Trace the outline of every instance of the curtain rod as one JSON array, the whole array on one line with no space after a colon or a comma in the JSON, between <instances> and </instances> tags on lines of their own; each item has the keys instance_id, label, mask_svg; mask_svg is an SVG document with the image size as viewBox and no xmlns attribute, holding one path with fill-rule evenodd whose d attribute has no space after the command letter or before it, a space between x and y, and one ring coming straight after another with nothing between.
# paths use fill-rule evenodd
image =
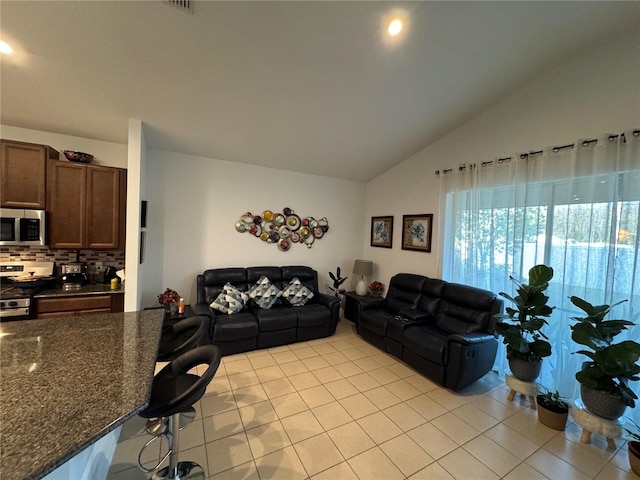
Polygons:
<instances>
[{"instance_id":1,"label":"curtain rod","mask_svg":"<svg viewBox=\"0 0 640 480\"><path fill-rule=\"evenodd\" d=\"M571 149L575 147L575 143L552 147L552 151L556 153L564 149ZM536 151L532 151L528 153L523 153L519 155L521 159L529 158L543 153L543 150L538 150ZM434 172L436 176L450 173L454 170L451 168L449 169L437 170ZM608 140L612 141L622 136L623 141L626 141L625 134L608 135ZM597 139L583 140L581 144L584 147L597 143ZM499 164L512 161L512 157L504 157L495 161ZM485 161L480 164L484 167L493 164L493 160ZM631 131L634 136L640 136L640 129ZM465 165L460 165L457 171L463 171L468 167ZM469 164L470 169L475 168L475 164Z\"/></svg>"}]
</instances>

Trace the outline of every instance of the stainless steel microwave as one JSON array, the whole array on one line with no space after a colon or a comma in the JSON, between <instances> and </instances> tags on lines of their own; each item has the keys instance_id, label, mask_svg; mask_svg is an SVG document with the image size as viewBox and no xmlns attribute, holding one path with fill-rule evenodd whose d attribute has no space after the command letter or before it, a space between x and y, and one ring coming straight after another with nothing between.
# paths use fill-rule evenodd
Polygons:
<instances>
[{"instance_id":1,"label":"stainless steel microwave","mask_svg":"<svg viewBox=\"0 0 640 480\"><path fill-rule=\"evenodd\" d=\"M0 208L0 245L46 246L46 216L45 211L40 210Z\"/></svg>"}]
</instances>

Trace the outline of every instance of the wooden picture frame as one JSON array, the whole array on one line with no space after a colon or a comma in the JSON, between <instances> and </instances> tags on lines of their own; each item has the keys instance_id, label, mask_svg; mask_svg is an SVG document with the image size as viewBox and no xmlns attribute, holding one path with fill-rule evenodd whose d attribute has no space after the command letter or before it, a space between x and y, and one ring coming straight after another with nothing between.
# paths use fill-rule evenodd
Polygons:
<instances>
[{"instance_id":1,"label":"wooden picture frame","mask_svg":"<svg viewBox=\"0 0 640 480\"><path fill-rule=\"evenodd\" d=\"M371 217L371 228L370 245L374 247L392 248L393 238L393 216L379 216L375 217Z\"/></svg>"},{"instance_id":2,"label":"wooden picture frame","mask_svg":"<svg viewBox=\"0 0 640 480\"><path fill-rule=\"evenodd\" d=\"M430 253L431 251L433 224L433 214L416 214L412 215L403 215L402 236L402 250L410 250Z\"/></svg>"}]
</instances>

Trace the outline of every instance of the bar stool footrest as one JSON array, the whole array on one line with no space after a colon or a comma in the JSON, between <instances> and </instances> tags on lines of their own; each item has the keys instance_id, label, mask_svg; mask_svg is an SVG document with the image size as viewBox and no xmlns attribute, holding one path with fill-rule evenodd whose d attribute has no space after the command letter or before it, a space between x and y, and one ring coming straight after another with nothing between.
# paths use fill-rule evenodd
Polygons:
<instances>
[{"instance_id":1,"label":"bar stool footrest","mask_svg":"<svg viewBox=\"0 0 640 480\"><path fill-rule=\"evenodd\" d=\"M147 474L159 468L170 456L173 450L170 448L171 442L170 438L171 434L169 433L165 433L160 435L154 436L143 446L139 453L138 458L138 467ZM159 453L159 457L158 461L156 465L150 468L143 465L142 460L144 454L148 447L152 445L156 441L160 441ZM165 438L169 447L167 452L163 456L161 452L162 448L162 439ZM160 460L160 456L162 457Z\"/></svg>"},{"instance_id":2,"label":"bar stool footrest","mask_svg":"<svg viewBox=\"0 0 640 480\"><path fill-rule=\"evenodd\" d=\"M170 476L170 467L166 467L158 471L152 476L152 480L205 480L205 474L203 469L198 463L187 461L178 462L177 469L177 476Z\"/></svg>"}]
</instances>

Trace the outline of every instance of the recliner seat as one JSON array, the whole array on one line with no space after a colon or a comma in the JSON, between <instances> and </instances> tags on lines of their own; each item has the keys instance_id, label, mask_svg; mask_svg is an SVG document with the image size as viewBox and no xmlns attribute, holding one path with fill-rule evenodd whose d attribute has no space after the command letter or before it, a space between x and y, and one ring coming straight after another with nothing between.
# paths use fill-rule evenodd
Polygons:
<instances>
[{"instance_id":1,"label":"recliner seat","mask_svg":"<svg viewBox=\"0 0 640 480\"><path fill-rule=\"evenodd\" d=\"M415 274L400 273L392 277L386 297L382 299L363 298L357 300L357 313L356 317L357 331L364 339L399 358L426 376L445 387L458 390L481 378L490 370L494 362L498 344L493 328L493 316L502 311L503 303L494 293L473 287L452 283Z\"/></svg>"}]
</instances>

